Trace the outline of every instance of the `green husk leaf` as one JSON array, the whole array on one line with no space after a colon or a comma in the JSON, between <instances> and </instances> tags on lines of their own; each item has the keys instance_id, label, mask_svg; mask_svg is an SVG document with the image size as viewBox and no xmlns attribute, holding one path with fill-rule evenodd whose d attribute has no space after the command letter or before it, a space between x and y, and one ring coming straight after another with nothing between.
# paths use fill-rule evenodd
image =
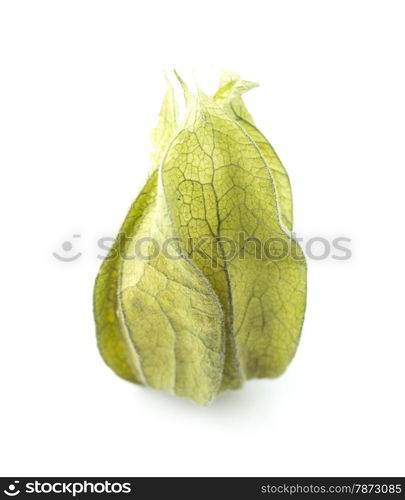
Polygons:
<instances>
[{"instance_id":1,"label":"green husk leaf","mask_svg":"<svg viewBox=\"0 0 405 500\"><path fill-rule=\"evenodd\" d=\"M215 102L217 102L231 118L238 122L238 123L256 144L270 169L274 182L277 195L282 222L289 231L292 231L293 221L293 208L291 187L289 177L284 167L274 149L266 138L254 124L253 119L247 109L241 96L247 91L258 86L257 83L241 80L240 76L235 73L229 72L223 72L221 78L220 87L214 97Z\"/></svg>"},{"instance_id":2,"label":"green husk leaf","mask_svg":"<svg viewBox=\"0 0 405 500\"><path fill-rule=\"evenodd\" d=\"M269 143L254 125L241 97L242 93L258 85L240 79L236 74L223 74L220 88L212 99L199 91L198 97L191 94L182 80L178 77L185 93L187 109L184 123L178 128L172 88L168 89L153 138L154 144L151 173L144 188L130 210L119 235L97 278L95 290L95 314L99 349L105 360L119 376L132 381L189 398L201 404L207 404L222 390L239 388L246 379L257 377L276 377L285 370L295 353L301 332L306 300L306 263L298 243L291 237L292 221L291 189L285 170ZM283 251L282 258L275 252L262 252L269 242L281 244Z\"/></svg>"}]
</instances>

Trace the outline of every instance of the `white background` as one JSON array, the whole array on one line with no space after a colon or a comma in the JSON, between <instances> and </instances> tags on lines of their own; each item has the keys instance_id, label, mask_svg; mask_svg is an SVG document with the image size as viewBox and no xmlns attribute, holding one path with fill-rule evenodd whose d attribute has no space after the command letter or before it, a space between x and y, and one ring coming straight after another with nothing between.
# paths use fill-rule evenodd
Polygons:
<instances>
[{"instance_id":1,"label":"white background","mask_svg":"<svg viewBox=\"0 0 405 500\"><path fill-rule=\"evenodd\" d=\"M1 402L0 431L1 475L130 475L134 476L177 475L404 475L404 234L405 150L404 2L398 1L290 1L116 1L2 1L0 5L0 43L1 287L2 299L0 365ZM353 256L349 261L309 261L309 290L307 314L300 348L288 371L279 379L248 382L241 391L226 393L208 408L124 382L105 366L96 349L92 307L92 287L99 266L97 238L115 234L149 167L149 131L153 127L164 89L163 71L175 67L187 77L195 67L200 84L209 92L215 87L218 66L233 70L262 85L245 98L258 124L274 145L290 175L294 191L296 231L303 236L350 237ZM84 254L74 263L59 262L51 254L78 233L73 250Z\"/></svg>"}]
</instances>

